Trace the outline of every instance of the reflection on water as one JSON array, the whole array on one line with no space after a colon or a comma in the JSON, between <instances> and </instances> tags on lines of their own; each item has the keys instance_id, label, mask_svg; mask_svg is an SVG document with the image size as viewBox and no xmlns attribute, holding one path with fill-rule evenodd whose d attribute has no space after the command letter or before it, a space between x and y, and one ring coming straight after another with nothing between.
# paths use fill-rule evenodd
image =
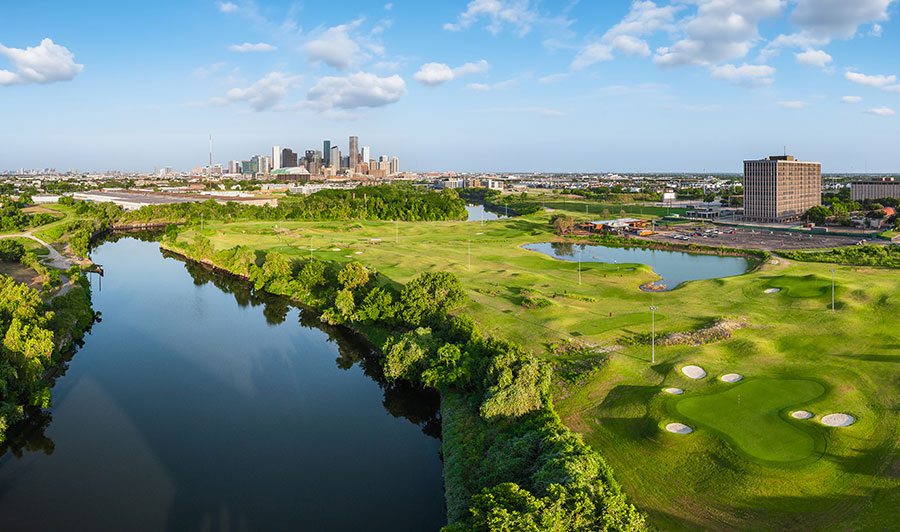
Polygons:
<instances>
[{"instance_id":1,"label":"reflection on water","mask_svg":"<svg viewBox=\"0 0 900 532\"><path fill-rule=\"evenodd\" d=\"M483 205L479 204L480 205L467 205L466 208L468 214L467 221L480 221L482 220L487 221L506 218L509 217L504 214L499 213L488 210Z\"/></svg>"},{"instance_id":2,"label":"reflection on water","mask_svg":"<svg viewBox=\"0 0 900 532\"><path fill-rule=\"evenodd\" d=\"M746 273L750 266L750 262L746 258L723 256L693 254L682 252L629 247L612 247L597 245L574 244L566 242L524 244L523 248L545 254L565 261L597 262L613 264L644 264L649 266L661 279L650 284L647 289L657 291L670 290L687 281L729 277Z\"/></svg>"},{"instance_id":3,"label":"reflection on water","mask_svg":"<svg viewBox=\"0 0 900 532\"><path fill-rule=\"evenodd\" d=\"M257 293L244 282L160 255L156 244L125 239L98 247L94 258L105 267L104 290L94 294L94 306L104 314L53 389L53 409L32 412L26 421L11 429L0 463L0 530L436 530L445 522L439 451L438 397L434 393L386 384L371 351L361 339L321 324L314 313L296 308L283 298ZM40 511L50 502L53 511Z\"/></svg>"}]
</instances>

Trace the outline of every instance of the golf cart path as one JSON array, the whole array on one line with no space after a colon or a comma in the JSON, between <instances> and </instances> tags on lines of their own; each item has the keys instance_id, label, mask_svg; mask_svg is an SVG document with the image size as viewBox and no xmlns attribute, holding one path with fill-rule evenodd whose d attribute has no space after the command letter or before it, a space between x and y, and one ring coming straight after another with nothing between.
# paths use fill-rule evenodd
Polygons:
<instances>
[{"instance_id":1,"label":"golf cart path","mask_svg":"<svg viewBox=\"0 0 900 532\"><path fill-rule=\"evenodd\" d=\"M27 238L35 241L44 246L49 251L49 258L42 261L46 264L62 270L66 270L71 267L72 263L69 259L60 254L56 249L41 239L35 236L30 232L2 235L0 235L0 239L5 238Z\"/></svg>"}]
</instances>

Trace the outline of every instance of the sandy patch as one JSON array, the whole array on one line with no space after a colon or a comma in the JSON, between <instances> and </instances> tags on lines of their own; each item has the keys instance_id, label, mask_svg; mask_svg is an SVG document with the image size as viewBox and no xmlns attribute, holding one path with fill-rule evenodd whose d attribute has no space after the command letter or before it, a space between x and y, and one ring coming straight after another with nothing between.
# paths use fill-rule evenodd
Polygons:
<instances>
[{"instance_id":1,"label":"sandy patch","mask_svg":"<svg viewBox=\"0 0 900 532\"><path fill-rule=\"evenodd\" d=\"M682 372L688 377L694 379L699 379L703 378L708 374L701 367L693 365L689 365L682 368Z\"/></svg>"},{"instance_id":2,"label":"sandy patch","mask_svg":"<svg viewBox=\"0 0 900 532\"><path fill-rule=\"evenodd\" d=\"M742 380L743 376L739 374L733 373L729 373L731 374L726 374L720 377L722 381L730 383L734 383Z\"/></svg>"},{"instance_id":3,"label":"sandy patch","mask_svg":"<svg viewBox=\"0 0 900 532\"><path fill-rule=\"evenodd\" d=\"M332 248L331 251L341 251L341 249L339 248Z\"/></svg>"},{"instance_id":4,"label":"sandy patch","mask_svg":"<svg viewBox=\"0 0 900 532\"><path fill-rule=\"evenodd\" d=\"M779 288L771 288L764 290L764 293L767 294L777 293L781 291L781 289Z\"/></svg>"},{"instance_id":5,"label":"sandy patch","mask_svg":"<svg viewBox=\"0 0 900 532\"><path fill-rule=\"evenodd\" d=\"M671 423L666 426L666 431L677 434L689 434L693 432L693 429L690 427L681 423Z\"/></svg>"},{"instance_id":6,"label":"sandy patch","mask_svg":"<svg viewBox=\"0 0 900 532\"><path fill-rule=\"evenodd\" d=\"M808 411L802 410L798 411L796 411L791 413L792 418L803 420L808 419L812 417L812 413Z\"/></svg>"},{"instance_id":7,"label":"sandy patch","mask_svg":"<svg viewBox=\"0 0 900 532\"><path fill-rule=\"evenodd\" d=\"M821 423L827 426L836 427L843 427L848 426L855 422L855 418L851 415L840 413L825 415L821 420Z\"/></svg>"},{"instance_id":8,"label":"sandy patch","mask_svg":"<svg viewBox=\"0 0 900 532\"><path fill-rule=\"evenodd\" d=\"M676 395L680 395L684 393L683 389L677 388L667 388L663 391L669 394Z\"/></svg>"}]
</instances>

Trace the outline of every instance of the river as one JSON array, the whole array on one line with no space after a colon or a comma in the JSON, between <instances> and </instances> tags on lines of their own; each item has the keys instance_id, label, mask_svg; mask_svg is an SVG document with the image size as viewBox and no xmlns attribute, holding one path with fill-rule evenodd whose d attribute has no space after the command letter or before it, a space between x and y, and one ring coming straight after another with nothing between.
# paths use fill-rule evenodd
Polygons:
<instances>
[{"instance_id":1,"label":"river","mask_svg":"<svg viewBox=\"0 0 900 532\"><path fill-rule=\"evenodd\" d=\"M95 277L93 305L102 315L53 388L53 407L14 429L0 461L0 530L21 531L216 531L326 530L331 531L432 531L445 524L441 469L437 394L389 387L363 344L351 335L321 325L312 313L289 306L284 299L252 293L244 283L162 255L155 243L128 238L101 245L91 256L105 269L101 290Z\"/></svg>"}]
</instances>

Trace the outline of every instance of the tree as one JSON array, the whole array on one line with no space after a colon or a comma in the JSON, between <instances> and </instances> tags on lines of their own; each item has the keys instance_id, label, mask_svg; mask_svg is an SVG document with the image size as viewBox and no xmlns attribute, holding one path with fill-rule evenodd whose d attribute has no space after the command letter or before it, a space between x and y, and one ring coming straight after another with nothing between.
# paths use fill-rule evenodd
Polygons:
<instances>
[{"instance_id":1,"label":"tree","mask_svg":"<svg viewBox=\"0 0 900 532\"><path fill-rule=\"evenodd\" d=\"M469 379L469 369L466 363L468 355L462 352L457 345L448 343L438 349L435 360L431 362L430 366L422 372L422 382L427 386L439 389L455 385L466 385Z\"/></svg>"},{"instance_id":2,"label":"tree","mask_svg":"<svg viewBox=\"0 0 900 532\"><path fill-rule=\"evenodd\" d=\"M372 322L389 320L395 316L395 306L393 298L390 293L380 287L374 287L366 296L362 302L357 308L356 320L364 322Z\"/></svg>"},{"instance_id":3,"label":"tree","mask_svg":"<svg viewBox=\"0 0 900 532\"><path fill-rule=\"evenodd\" d=\"M574 218L564 214L556 214L550 219L555 233L561 236L569 234L574 230Z\"/></svg>"},{"instance_id":4,"label":"tree","mask_svg":"<svg viewBox=\"0 0 900 532\"><path fill-rule=\"evenodd\" d=\"M807 211L802 217L808 221L809 221L818 225L822 224L832 213L826 207L820 206L814 206Z\"/></svg>"},{"instance_id":5,"label":"tree","mask_svg":"<svg viewBox=\"0 0 900 532\"><path fill-rule=\"evenodd\" d=\"M429 356L434 347L434 342L431 329L421 327L404 334L397 339L393 337L389 338L382 349L386 356L382 361L385 377L392 381L403 380L416 383L420 381L421 373L426 367Z\"/></svg>"},{"instance_id":6,"label":"tree","mask_svg":"<svg viewBox=\"0 0 900 532\"><path fill-rule=\"evenodd\" d=\"M23 244L12 239L2 239L0 242L0 261L13 262L18 262L26 252L25 248Z\"/></svg>"},{"instance_id":7,"label":"tree","mask_svg":"<svg viewBox=\"0 0 900 532\"><path fill-rule=\"evenodd\" d=\"M406 284L400 295L401 317L406 323L412 326L438 324L447 316L450 311L464 303L466 299L466 295L457 277L449 272L424 272Z\"/></svg>"},{"instance_id":8,"label":"tree","mask_svg":"<svg viewBox=\"0 0 900 532\"><path fill-rule=\"evenodd\" d=\"M370 276L369 270L364 266L358 262L349 262L338 274L338 280L345 289L354 290L364 286L368 283Z\"/></svg>"}]
</instances>

